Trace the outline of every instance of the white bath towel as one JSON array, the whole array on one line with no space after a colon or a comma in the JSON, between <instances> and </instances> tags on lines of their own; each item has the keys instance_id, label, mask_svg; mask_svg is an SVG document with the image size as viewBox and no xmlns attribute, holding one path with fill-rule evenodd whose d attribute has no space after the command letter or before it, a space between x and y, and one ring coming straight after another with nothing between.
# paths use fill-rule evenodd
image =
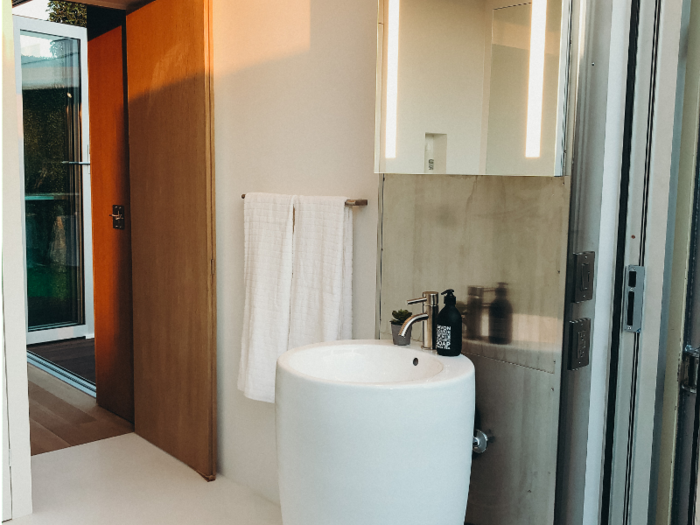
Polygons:
<instances>
[{"instance_id":1,"label":"white bath towel","mask_svg":"<svg viewBox=\"0 0 700 525\"><path fill-rule=\"evenodd\" d=\"M288 349L308 344L352 338L352 277L353 235L352 210L345 206L345 197L301 197L297 199L294 238L294 259L292 283L290 328Z\"/></svg>"},{"instance_id":2,"label":"white bath towel","mask_svg":"<svg viewBox=\"0 0 700 525\"><path fill-rule=\"evenodd\" d=\"M244 209L245 255L244 274L245 300L240 367L237 386L248 398L261 401L274 402L276 359L288 349L290 313L290 297L293 261L293 224L295 196L287 195L248 193L245 198Z\"/></svg>"}]
</instances>

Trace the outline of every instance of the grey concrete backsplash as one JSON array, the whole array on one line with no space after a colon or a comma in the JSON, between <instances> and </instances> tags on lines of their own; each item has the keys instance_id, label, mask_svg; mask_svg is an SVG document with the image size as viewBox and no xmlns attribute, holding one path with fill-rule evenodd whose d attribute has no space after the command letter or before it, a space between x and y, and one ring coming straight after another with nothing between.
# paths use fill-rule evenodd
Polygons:
<instances>
[{"instance_id":1,"label":"grey concrete backsplash","mask_svg":"<svg viewBox=\"0 0 700 525\"><path fill-rule=\"evenodd\" d=\"M463 339L463 352L474 362L476 373L476 404L480 429L495 438L484 454L473 459L466 523L478 525L521 525L553 523L554 513L566 260L570 182L568 178L427 175L385 175L383 189L383 214L380 232L382 248L381 271L380 330L382 338L391 338L389 324L392 309L407 308L406 299L420 296L423 291L453 288L459 302L467 302L467 286L495 287L498 282L508 282L508 296L513 308L513 342L507 346ZM488 335L488 307L484 308L482 334ZM414 339L422 338L419 325L413 332ZM492 300L494 293L486 293L485 302Z\"/></svg>"},{"instance_id":2,"label":"grey concrete backsplash","mask_svg":"<svg viewBox=\"0 0 700 525\"><path fill-rule=\"evenodd\" d=\"M569 201L569 178L425 175L390 175L385 175L383 195L380 332L384 338L390 336L391 310L406 308L406 299L420 296L423 291L453 288L460 303L466 303L468 286L495 287L499 281L507 283L508 298L513 307L513 345L491 345L486 342L465 341L465 352L498 359L553 373L561 346ZM484 306L482 334L488 337L488 306ZM495 293L486 290L484 303L492 301ZM420 340L421 329L412 331L414 339Z\"/></svg>"}]
</instances>

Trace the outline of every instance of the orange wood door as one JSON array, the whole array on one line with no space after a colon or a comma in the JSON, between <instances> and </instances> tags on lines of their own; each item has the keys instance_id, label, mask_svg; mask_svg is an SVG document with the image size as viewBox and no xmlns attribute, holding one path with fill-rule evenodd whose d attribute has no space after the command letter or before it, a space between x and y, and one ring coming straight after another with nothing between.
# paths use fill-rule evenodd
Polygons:
<instances>
[{"instance_id":1,"label":"orange wood door","mask_svg":"<svg viewBox=\"0 0 700 525\"><path fill-rule=\"evenodd\" d=\"M125 12L88 6L88 56L90 115L90 137L93 232L94 301L95 317L95 356L97 399L99 405L129 421L134 420L131 243L131 226L128 153L127 107L124 72L125 58L124 38L125 32ZM126 222L123 230L113 228L111 214L113 205L125 206Z\"/></svg>"},{"instance_id":2,"label":"orange wood door","mask_svg":"<svg viewBox=\"0 0 700 525\"><path fill-rule=\"evenodd\" d=\"M134 325L135 427L137 433L190 466L208 479L214 479L216 459L216 373L214 243L214 221L210 63L210 6L208 0L156 0L127 15L127 51L132 230Z\"/></svg>"}]
</instances>

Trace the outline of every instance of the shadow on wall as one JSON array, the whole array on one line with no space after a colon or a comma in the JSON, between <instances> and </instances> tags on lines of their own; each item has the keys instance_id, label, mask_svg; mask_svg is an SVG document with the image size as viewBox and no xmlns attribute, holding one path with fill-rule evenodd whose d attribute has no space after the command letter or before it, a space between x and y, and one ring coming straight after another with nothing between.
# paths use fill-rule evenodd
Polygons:
<instances>
[{"instance_id":1,"label":"shadow on wall","mask_svg":"<svg viewBox=\"0 0 700 525\"><path fill-rule=\"evenodd\" d=\"M224 203L219 208L225 212L237 191L221 190L231 176L243 178L249 154L258 159L280 157L267 127L279 121L279 112L290 106L308 113L314 110L280 94L293 92L294 65L286 82L266 81L258 77L253 88L239 77L244 73L309 53L311 38L311 0L242 4L226 16L231 3L214 5L215 14L206 12L196 0L159 1L150 3L127 16L131 177L131 210L133 262L136 423L138 432L207 476L213 468L231 476L256 489L272 499L276 499L276 468L274 454L274 428L252 429L251 441L264 444L265 467L255 464L251 471L264 472L262 482L225 459L241 454L249 461L248 445L233 437L230 428L241 428L233 420L247 417L245 410L227 411L230 389L235 388L236 351L229 362L227 352L212 353L216 292L210 272L214 251L213 222L215 192ZM242 294L242 219L219 216L220 231L219 268L230 268L234 280L222 279L229 286L223 296ZM223 130L232 126L254 141L246 152L234 147L232 156L218 154L219 182L210 177L213 164L213 124L215 120ZM263 113L250 120L226 110L235 84L249 92L241 98L249 108L260 108ZM217 466L210 466L215 441L216 401L221 408L218 431L221 454ZM217 46L217 34L212 30L214 43L206 43L207 24L214 20L233 25L230 31L218 25L216 31L226 46ZM228 326L224 321L240 316L229 312L227 304L219 305L218 326ZM223 373L218 393L213 389L217 360ZM240 338L239 321L232 337L220 338L234 347ZM211 82L220 88L217 106L209 98ZM209 63L212 44L218 48L216 65ZM264 85L280 88L264 99ZM307 129L302 113L295 116L301 129ZM256 155L256 146L273 150L266 155ZM300 150L308 170L309 151ZM219 145L219 151L230 152L229 144ZM262 189L249 184L242 192ZM264 413L253 418L271 419ZM178 430L163 433L164 427ZM219 399L206 401L212 394ZM236 249L227 250L231 241ZM228 235L233 229L235 240Z\"/></svg>"}]
</instances>

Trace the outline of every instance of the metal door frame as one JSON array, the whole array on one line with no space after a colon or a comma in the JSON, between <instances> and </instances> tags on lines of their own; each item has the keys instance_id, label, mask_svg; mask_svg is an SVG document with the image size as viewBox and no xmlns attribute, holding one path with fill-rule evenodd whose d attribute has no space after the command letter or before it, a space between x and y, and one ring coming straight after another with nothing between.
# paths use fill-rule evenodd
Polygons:
<instances>
[{"instance_id":1,"label":"metal door frame","mask_svg":"<svg viewBox=\"0 0 700 525\"><path fill-rule=\"evenodd\" d=\"M700 2L691 0L687 2L686 25L683 30L688 36L681 49L684 83L681 139L679 146L679 163L677 179L677 207L675 225L670 297L676 304L669 314L668 365L675 374L667 373L665 394L664 433L667 437L659 453L668 467L659 476L659 495L665 498L664 505L658 509L659 523L673 523L677 525L693 525L697 503L699 403L697 397L697 376L691 373L698 362L697 350L700 345L698 334L700 310L700 187L698 179L700 165L698 161L700 129L700 80L697 76L700 60Z\"/></svg>"},{"instance_id":2,"label":"metal door frame","mask_svg":"<svg viewBox=\"0 0 700 525\"><path fill-rule=\"evenodd\" d=\"M611 334L612 338L601 522L618 525L651 523L655 520L658 461L666 356L666 332L670 262L669 242L673 236L671 197L673 165L679 160L673 144L678 140L680 125L677 115L682 99L678 92L679 56L684 0L656 0L650 3L633 0L630 39L630 59L635 61L629 71L626 135L621 177L615 273L614 311ZM623 331L623 321L626 305L624 296L626 268L631 265L644 266L646 273L642 328L638 333Z\"/></svg>"},{"instance_id":3,"label":"metal door frame","mask_svg":"<svg viewBox=\"0 0 700 525\"><path fill-rule=\"evenodd\" d=\"M602 473L604 452L605 414L610 357L610 336L620 179L624 142L625 104L631 5L632 0L622 0L610 3L582 0L579 37L576 54L579 58L580 82L572 160L572 173L565 319L560 414L555 523L574 525L599 523L603 484ZM571 320L591 318L590 365L569 371L568 325ZM594 291L592 300L574 303L574 253L595 251Z\"/></svg>"},{"instance_id":4,"label":"metal door frame","mask_svg":"<svg viewBox=\"0 0 700 525\"><path fill-rule=\"evenodd\" d=\"M82 165L83 219L83 263L85 324L39 330L27 331L27 344L32 344L81 337L94 338L93 258L92 245L92 230L91 181L89 146L89 110L87 56L87 28L39 20L13 15L15 50L16 87L18 100L20 149L20 170L24 181L24 158L22 106L22 84L20 30L77 39L80 43L81 107L81 161L88 164ZM26 269L26 233L24 183L22 186L23 247L24 247L23 259ZM28 309L25 313L25 321L28 327Z\"/></svg>"},{"instance_id":5,"label":"metal door frame","mask_svg":"<svg viewBox=\"0 0 700 525\"><path fill-rule=\"evenodd\" d=\"M681 384L678 390L678 408L676 426L673 475L672 483L671 520L676 525L693 525L697 506L698 470L698 435L700 424L700 405L697 398L697 384L693 390L685 387ZM690 342L693 328L693 320L700 317L700 238L698 234L700 226L700 187L697 183L698 166L696 162L693 212L688 262L686 279L685 316L683 331L683 346L691 350ZM677 379L683 381L683 371Z\"/></svg>"}]
</instances>

